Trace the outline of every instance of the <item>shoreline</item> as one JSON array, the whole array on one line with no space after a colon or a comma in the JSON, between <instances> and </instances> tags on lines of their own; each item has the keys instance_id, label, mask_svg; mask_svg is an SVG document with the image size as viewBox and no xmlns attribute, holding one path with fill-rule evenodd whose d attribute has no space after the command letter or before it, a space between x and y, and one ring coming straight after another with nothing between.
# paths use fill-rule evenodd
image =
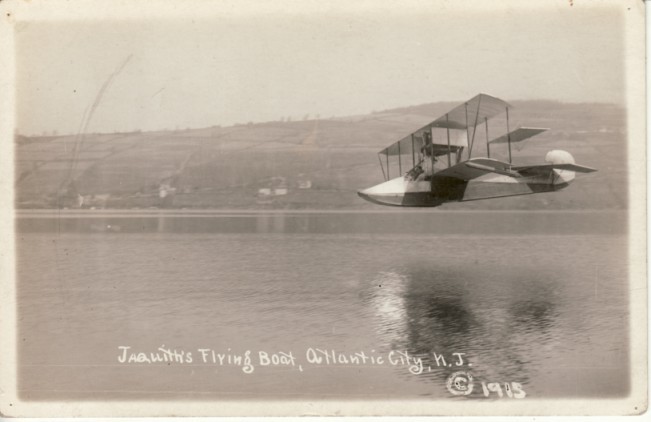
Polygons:
<instances>
[{"instance_id":1,"label":"shoreline","mask_svg":"<svg viewBox=\"0 0 651 422\"><path fill-rule=\"evenodd\" d=\"M446 211L418 210L414 212L398 209L373 211L345 210L275 211L240 211L212 210L185 212L174 210L162 210L84 211L74 210L23 212L16 213L14 220L15 233L43 232L84 233L228 233L234 234L259 233L310 233L314 234L323 233L345 234L358 233L381 234L510 234L621 234L626 235L630 232L629 211L544 211Z\"/></svg>"},{"instance_id":2,"label":"shoreline","mask_svg":"<svg viewBox=\"0 0 651 422\"><path fill-rule=\"evenodd\" d=\"M387 214L421 214L444 215L465 214L469 215L512 214L524 215L529 214L566 214L570 215L583 214L608 214L627 215L630 211L626 209L615 209L561 210L557 209L549 210L455 210L436 208L405 208L396 208L372 210L340 209L271 210L247 209L110 209L98 209L94 210L86 209L14 209L14 217L19 218L57 217L64 218L81 217L85 218L94 217L159 217L163 216L176 217L208 217L231 216L282 215L288 216L297 215L310 215L349 214L353 215L366 214L378 215Z\"/></svg>"}]
</instances>

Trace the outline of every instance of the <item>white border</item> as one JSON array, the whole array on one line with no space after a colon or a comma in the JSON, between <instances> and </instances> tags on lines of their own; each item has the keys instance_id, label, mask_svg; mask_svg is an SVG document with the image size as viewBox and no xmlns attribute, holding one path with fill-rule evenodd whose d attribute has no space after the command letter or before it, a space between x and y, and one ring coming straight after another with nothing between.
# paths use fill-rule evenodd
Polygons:
<instances>
[{"instance_id":1,"label":"white border","mask_svg":"<svg viewBox=\"0 0 651 422\"><path fill-rule=\"evenodd\" d=\"M54 0L42 1L12 0L0 2L0 111L0 135L4 141L0 145L0 206L3 213L0 225L3 240L0 247L0 266L3 275L0 291L3 302L0 315L0 332L3 340L0 344L0 413L6 416L50 417L55 416L166 416L177 415L196 416L241 415L257 416L340 415L535 415L555 414L576 415L612 415L635 414L647 407L647 370L646 199L646 181L645 106L644 89L645 83L644 2L637 0L573 1L573 7L606 7L616 3L628 9L625 15L626 41L625 62L628 121L628 164L630 228L629 262L630 266L631 388L631 395L623 399L526 400L516 402L444 401L393 401L372 402L350 401L292 401L236 402L192 401L26 402L18 400L16 393L16 292L14 283L15 265L14 258L13 155L14 54L13 31L22 22L38 20L91 19L172 19L184 16L212 16L223 15L244 16L297 13L327 13L333 10L370 10L385 13L413 13L424 8L435 7L442 12L458 13L462 10L533 9L540 7L543 1L502 0L498 3L475 0L435 1L414 0L404 1L374 0L347 1L285 0L273 2L264 1L154 0L143 2L116 0L105 2L86 0ZM547 7L567 7L567 1L557 0L543 4Z\"/></svg>"}]
</instances>

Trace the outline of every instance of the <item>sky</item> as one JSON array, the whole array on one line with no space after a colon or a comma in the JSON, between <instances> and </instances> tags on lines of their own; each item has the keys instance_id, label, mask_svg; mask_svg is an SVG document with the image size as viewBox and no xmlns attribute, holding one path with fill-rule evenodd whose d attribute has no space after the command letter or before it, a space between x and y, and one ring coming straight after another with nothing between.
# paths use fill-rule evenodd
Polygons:
<instances>
[{"instance_id":1,"label":"sky","mask_svg":"<svg viewBox=\"0 0 651 422\"><path fill-rule=\"evenodd\" d=\"M442 101L462 101L482 92L508 100L548 99L566 102L596 102L625 103L623 7L571 7L562 2L540 9L506 7L484 10L436 8L437 2L421 3L419 7L389 12L384 9L334 7L318 13L268 13L218 14L185 13L172 19L164 18L24 20L15 26L16 70L16 132L24 134L131 131L203 127L278 120L282 118L302 119L304 115L327 117L363 114L378 110Z\"/></svg>"}]
</instances>

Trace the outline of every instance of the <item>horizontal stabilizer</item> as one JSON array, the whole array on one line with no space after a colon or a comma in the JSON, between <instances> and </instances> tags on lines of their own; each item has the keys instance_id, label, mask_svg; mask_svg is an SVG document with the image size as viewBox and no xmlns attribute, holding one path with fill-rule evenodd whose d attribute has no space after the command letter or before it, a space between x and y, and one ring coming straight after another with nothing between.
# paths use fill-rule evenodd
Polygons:
<instances>
[{"instance_id":1,"label":"horizontal stabilizer","mask_svg":"<svg viewBox=\"0 0 651 422\"><path fill-rule=\"evenodd\" d=\"M585 166L574 164L566 163L568 164L550 164L516 167L511 168L521 173L532 172L540 172L549 171L554 169L561 170L567 170L582 173L588 173L597 171L596 169Z\"/></svg>"},{"instance_id":2,"label":"horizontal stabilizer","mask_svg":"<svg viewBox=\"0 0 651 422\"><path fill-rule=\"evenodd\" d=\"M536 128L520 127L506 134L492 140L489 143L493 144L504 143L508 142L510 137L510 142L519 142L534 136L538 134L548 130L547 128Z\"/></svg>"}]
</instances>

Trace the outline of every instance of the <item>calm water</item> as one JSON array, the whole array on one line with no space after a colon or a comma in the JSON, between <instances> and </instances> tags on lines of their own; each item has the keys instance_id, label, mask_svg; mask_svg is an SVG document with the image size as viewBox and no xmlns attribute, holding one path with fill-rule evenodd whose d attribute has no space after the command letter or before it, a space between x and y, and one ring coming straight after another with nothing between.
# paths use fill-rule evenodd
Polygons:
<instances>
[{"instance_id":1,"label":"calm water","mask_svg":"<svg viewBox=\"0 0 651 422\"><path fill-rule=\"evenodd\" d=\"M625 215L558 213L416 213L160 215L61 215L31 214L18 217L19 388L24 399L240 399L316 398L356 399L453 398L445 382L455 370L473 374L474 392L458 399L484 399L481 383L519 383L529 397L617 397L629 394L628 315ZM123 345L130 352L155 352L160 348L183 352L182 362L122 363ZM287 365L261 365L282 351ZM252 374L236 359L250 351ZM329 363L319 350L330 351ZM367 361L353 361L363 353Z\"/></svg>"}]
</instances>

